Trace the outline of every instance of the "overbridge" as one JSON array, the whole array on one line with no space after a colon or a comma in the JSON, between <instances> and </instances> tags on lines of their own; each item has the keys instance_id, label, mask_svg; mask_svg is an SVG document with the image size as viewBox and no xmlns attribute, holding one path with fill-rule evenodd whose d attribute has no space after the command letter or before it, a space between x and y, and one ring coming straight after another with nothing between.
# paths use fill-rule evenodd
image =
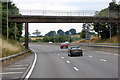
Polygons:
<instances>
[{"instance_id":1,"label":"overbridge","mask_svg":"<svg viewBox=\"0 0 120 80\"><path fill-rule=\"evenodd\" d=\"M34 16L26 15L23 15L19 16L9 16L9 22L13 22L22 23L26 22L29 23L99 23L97 22L102 23L116 23L120 21L120 18L116 18L102 17L87 16Z\"/></svg>"},{"instance_id":2,"label":"overbridge","mask_svg":"<svg viewBox=\"0 0 120 80\"><path fill-rule=\"evenodd\" d=\"M9 20L8 20L9 22L20 23L25 23L25 48L29 49L27 48L29 48L28 43L28 23L118 23L118 26L120 26L119 24L120 22L120 18L117 16L111 17L107 17L101 16L103 17L98 16L100 17L95 16L91 15L93 16L85 16L85 13L84 16L79 15L75 15L74 16L75 12L73 13L72 11L71 15L60 15L59 13L59 16L57 15L58 16L54 15L45 15L46 12L41 12L44 14L42 15L9 15ZM67 12L66 12L67 14L69 13ZM52 14L54 13L49 13Z\"/></svg>"}]
</instances>

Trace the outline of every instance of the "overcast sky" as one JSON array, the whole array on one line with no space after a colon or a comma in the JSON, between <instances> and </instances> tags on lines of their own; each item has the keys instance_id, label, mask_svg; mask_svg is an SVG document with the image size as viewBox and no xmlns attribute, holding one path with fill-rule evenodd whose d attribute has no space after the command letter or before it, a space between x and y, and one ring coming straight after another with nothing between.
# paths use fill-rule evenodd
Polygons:
<instances>
[{"instance_id":1,"label":"overcast sky","mask_svg":"<svg viewBox=\"0 0 120 80\"><path fill-rule=\"evenodd\" d=\"M103 9L108 7L109 3L113 0L13 0L13 1L16 5L21 11L26 10L66 10L64 11L69 10L92 10L99 11ZM72 28L74 28L78 31L76 32L80 32L82 28L82 24L80 23L63 23L65 24L61 23L57 24L58 23L34 23L36 24L31 23L30 25L29 23L29 31L31 34L37 29L42 32L40 33L43 35L52 30L58 31L56 30L61 29L65 31L66 31ZM119 0L116 0L116 2L119 2Z\"/></svg>"}]
</instances>

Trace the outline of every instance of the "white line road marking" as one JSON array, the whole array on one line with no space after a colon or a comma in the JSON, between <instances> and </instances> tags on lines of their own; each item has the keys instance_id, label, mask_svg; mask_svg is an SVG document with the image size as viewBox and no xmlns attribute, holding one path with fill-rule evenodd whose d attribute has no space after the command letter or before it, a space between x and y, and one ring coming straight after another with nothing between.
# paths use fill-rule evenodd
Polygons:
<instances>
[{"instance_id":1,"label":"white line road marking","mask_svg":"<svg viewBox=\"0 0 120 80\"><path fill-rule=\"evenodd\" d=\"M35 54L34 62L33 63L30 70L29 71L25 78L28 79L32 73L33 70L35 66L37 59L37 55L35 51L31 49Z\"/></svg>"},{"instance_id":2,"label":"white line road marking","mask_svg":"<svg viewBox=\"0 0 120 80\"><path fill-rule=\"evenodd\" d=\"M119 55L117 54L113 54L117 56Z\"/></svg>"},{"instance_id":3,"label":"white line road marking","mask_svg":"<svg viewBox=\"0 0 120 80\"><path fill-rule=\"evenodd\" d=\"M68 65L70 62L71 61L67 61Z\"/></svg>"},{"instance_id":4,"label":"white line road marking","mask_svg":"<svg viewBox=\"0 0 120 80\"><path fill-rule=\"evenodd\" d=\"M101 51L97 51L95 52L99 52L102 53L100 52L107 54L112 54L110 53Z\"/></svg>"},{"instance_id":5,"label":"white line road marking","mask_svg":"<svg viewBox=\"0 0 120 80\"><path fill-rule=\"evenodd\" d=\"M100 60L105 62L107 60L103 59L100 59Z\"/></svg>"},{"instance_id":6,"label":"white line road marking","mask_svg":"<svg viewBox=\"0 0 120 80\"><path fill-rule=\"evenodd\" d=\"M88 57L92 57L94 56L90 56Z\"/></svg>"},{"instance_id":7,"label":"white line road marking","mask_svg":"<svg viewBox=\"0 0 120 80\"><path fill-rule=\"evenodd\" d=\"M24 72L7 72L5 73L0 73L1 74L22 74Z\"/></svg>"},{"instance_id":8,"label":"white line road marking","mask_svg":"<svg viewBox=\"0 0 120 80\"><path fill-rule=\"evenodd\" d=\"M58 56L60 55L59 53Z\"/></svg>"},{"instance_id":9,"label":"white line road marking","mask_svg":"<svg viewBox=\"0 0 120 80\"><path fill-rule=\"evenodd\" d=\"M75 67L74 66L74 70L79 71L79 69Z\"/></svg>"},{"instance_id":10,"label":"white line road marking","mask_svg":"<svg viewBox=\"0 0 120 80\"><path fill-rule=\"evenodd\" d=\"M8 68L8 70L11 69L17 69L15 70L23 69L27 69L25 68Z\"/></svg>"},{"instance_id":11,"label":"white line road marking","mask_svg":"<svg viewBox=\"0 0 120 80\"><path fill-rule=\"evenodd\" d=\"M64 57L61 58L64 59Z\"/></svg>"},{"instance_id":12,"label":"white line road marking","mask_svg":"<svg viewBox=\"0 0 120 80\"><path fill-rule=\"evenodd\" d=\"M17 67L27 66L29 65L11 65Z\"/></svg>"}]
</instances>

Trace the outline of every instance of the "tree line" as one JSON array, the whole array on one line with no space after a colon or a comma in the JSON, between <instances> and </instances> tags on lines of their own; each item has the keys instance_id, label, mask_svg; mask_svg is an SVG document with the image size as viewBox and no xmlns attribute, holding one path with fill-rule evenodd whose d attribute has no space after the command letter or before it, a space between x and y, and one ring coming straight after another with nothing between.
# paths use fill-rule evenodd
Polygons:
<instances>
[{"instance_id":1,"label":"tree line","mask_svg":"<svg viewBox=\"0 0 120 80\"><path fill-rule=\"evenodd\" d=\"M7 35L7 2L2 2L2 37L3 35L6 39ZM20 15L19 10L15 5L13 2L8 2L8 15L11 15L9 14L14 15ZM15 23L9 23L8 26L8 38L11 39L15 39ZM16 32L17 30L16 35L16 39L19 41L22 34L23 24L24 23L16 23ZM12 11L12 12L11 13L11 11Z\"/></svg>"},{"instance_id":2,"label":"tree line","mask_svg":"<svg viewBox=\"0 0 120 80\"><path fill-rule=\"evenodd\" d=\"M76 34L76 29L73 29L73 28L65 32L61 29L60 28L57 32L55 31L51 31L45 34L45 37L44 35L43 40L38 39L41 41L46 42L51 42L49 41L55 42L59 42L72 41L72 39L70 35L76 35L77 33ZM33 32L33 35L40 36L40 32L41 33L39 30L35 30L35 32Z\"/></svg>"},{"instance_id":3,"label":"tree line","mask_svg":"<svg viewBox=\"0 0 120 80\"><path fill-rule=\"evenodd\" d=\"M83 28L81 34L81 38L85 38L86 32L87 32L86 29L87 31L86 27L89 27L91 30L89 31L93 31L97 32L99 38L100 37L103 39L111 37L117 35L117 31L118 33L117 29L118 31L117 26L118 28L117 23L118 22L115 23L85 23L83 24ZM119 17L120 15L120 4L117 4L116 2L113 2L109 3L109 4L108 8L106 8L102 10L98 13L97 12L95 16L100 17ZM91 28L92 25L92 29Z\"/></svg>"}]
</instances>

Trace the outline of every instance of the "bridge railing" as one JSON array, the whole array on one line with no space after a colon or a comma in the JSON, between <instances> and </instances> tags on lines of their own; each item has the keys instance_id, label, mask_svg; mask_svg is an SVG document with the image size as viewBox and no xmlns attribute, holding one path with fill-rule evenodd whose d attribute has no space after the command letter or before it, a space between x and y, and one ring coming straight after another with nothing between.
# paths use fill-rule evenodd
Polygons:
<instances>
[{"instance_id":1,"label":"bridge railing","mask_svg":"<svg viewBox=\"0 0 120 80\"><path fill-rule=\"evenodd\" d=\"M98 16L99 11L93 10L70 10L72 11L68 10L70 11L66 10L29 10L21 9L19 10L9 9L8 13L10 14L8 15L18 15L19 14L24 15L28 15L37 16L35 15L44 16L92 16L107 17L118 17L120 14L120 12L114 11L107 11L102 14L99 14ZM2 11L6 13L7 11L8 10L4 10Z\"/></svg>"}]
</instances>

